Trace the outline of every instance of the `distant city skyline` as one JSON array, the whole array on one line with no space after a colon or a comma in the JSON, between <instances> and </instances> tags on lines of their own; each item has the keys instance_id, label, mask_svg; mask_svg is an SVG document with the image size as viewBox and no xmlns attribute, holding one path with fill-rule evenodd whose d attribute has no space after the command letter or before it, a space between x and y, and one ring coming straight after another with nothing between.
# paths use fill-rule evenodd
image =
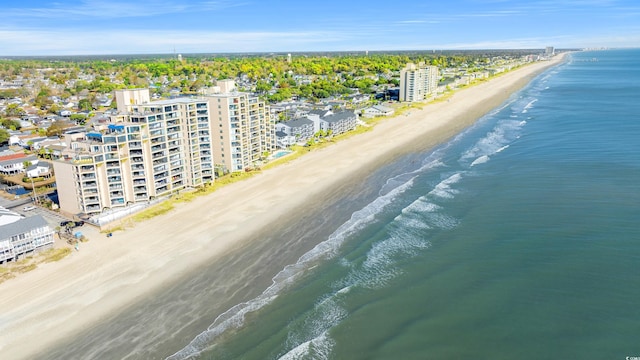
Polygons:
<instances>
[{"instance_id":1,"label":"distant city skyline","mask_svg":"<svg viewBox=\"0 0 640 360\"><path fill-rule=\"evenodd\" d=\"M274 3L266 1L175 1L169 0L111 1L89 0L52 2L39 0L26 0L3 5L3 20L0 26L0 56L92 55L119 54L268 52L475 49L511 49L556 47L561 48L605 47L640 47L640 4L631 0L484 0L416 1L395 2L372 0L365 3L330 0L321 2L281 1Z\"/></svg>"}]
</instances>

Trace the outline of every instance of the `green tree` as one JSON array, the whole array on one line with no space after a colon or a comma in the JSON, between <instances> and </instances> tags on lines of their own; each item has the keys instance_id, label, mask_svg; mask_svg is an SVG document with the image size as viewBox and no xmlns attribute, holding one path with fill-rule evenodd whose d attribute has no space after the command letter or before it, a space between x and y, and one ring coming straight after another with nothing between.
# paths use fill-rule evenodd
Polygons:
<instances>
[{"instance_id":1,"label":"green tree","mask_svg":"<svg viewBox=\"0 0 640 360\"><path fill-rule=\"evenodd\" d=\"M262 80L258 80L256 84L256 92L263 94L264 93L268 92L272 87L270 83L266 81Z\"/></svg>"},{"instance_id":2,"label":"green tree","mask_svg":"<svg viewBox=\"0 0 640 360\"><path fill-rule=\"evenodd\" d=\"M0 125L1 125L5 128L11 130L18 130L22 127L21 126L20 122L16 120L6 119L1 119L0 121Z\"/></svg>"},{"instance_id":3,"label":"green tree","mask_svg":"<svg viewBox=\"0 0 640 360\"><path fill-rule=\"evenodd\" d=\"M7 144L9 141L10 135L8 131L4 129L0 129L0 144Z\"/></svg>"},{"instance_id":4,"label":"green tree","mask_svg":"<svg viewBox=\"0 0 640 360\"><path fill-rule=\"evenodd\" d=\"M89 111L93 109L92 106L91 100L90 100L86 98L84 99L79 100L78 104L78 108L81 110L85 111Z\"/></svg>"},{"instance_id":5,"label":"green tree","mask_svg":"<svg viewBox=\"0 0 640 360\"><path fill-rule=\"evenodd\" d=\"M12 103L6 106L5 113L8 116L16 117L24 115L26 113L23 108L22 109L19 105Z\"/></svg>"},{"instance_id":6,"label":"green tree","mask_svg":"<svg viewBox=\"0 0 640 360\"><path fill-rule=\"evenodd\" d=\"M49 136L57 136L61 135L68 126L65 122L60 121L56 121L51 124L47 130L46 135Z\"/></svg>"}]
</instances>

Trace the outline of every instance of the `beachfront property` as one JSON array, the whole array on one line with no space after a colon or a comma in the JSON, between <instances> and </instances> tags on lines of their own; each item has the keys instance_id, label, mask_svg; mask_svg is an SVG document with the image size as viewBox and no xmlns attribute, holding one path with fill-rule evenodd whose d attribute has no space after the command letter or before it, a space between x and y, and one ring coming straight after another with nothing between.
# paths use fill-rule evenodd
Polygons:
<instances>
[{"instance_id":1,"label":"beachfront property","mask_svg":"<svg viewBox=\"0 0 640 360\"><path fill-rule=\"evenodd\" d=\"M14 212L0 206L0 263L18 260L20 256L52 247L54 242L54 232L49 226L44 218L40 215L31 216L26 218Z\"/></svg>"},{"instance_id":2,"label":"beachfront property","mask_svg":"<svg viewBox=\"0 0 640 360\"><path fill-rule=\"evenodd\" d=\"M411 102L423 100L430 95L435 94L438 86L439 78L439 69L435 66L428 66L423 63L418 64L408 63L400 72L400 93L399 100L403 102Z\"/></svg>"},{"instance_id":3,"label":"beachfront property","mask_svg":"<svg viewBox=\"0 0 640 360\"><path fill-rule=\"evenodd\" d=\"M207 101L183 98L127 106L128 112L114 117L114 122L95 126L94 130L83 133L65 134L67 148L59 159L53 161L61 211L70 214L98 214L108 209L151 200L188 187L196 187L214 180L214 165L211 149L209 110Z\"/></svg>"},{"instance_id":4,"label":"beachfront property","mask_svg":"<svg viewBox=\"0 0 640 360\"><path fill-rule=\"evenodd\" d=\"M394 114L395 110L392 108L381 105L373 105L362 110L362 116L369 118L379 116L390 116Z\"/></svg>"},{"instance_id":5,"label":"beachfront property","mask_svg":"<svg viewBox=\"0 0 640 360\"><path fill-rule=\"evenodd\" d=\"M242 171L257 165L265 152L271 152L275 147L275 130L271 123L267 106L255 96L233 91L232 84L224 84L222 92L191 98L150 101L148 89L117 90L115 95L118 106L118 113L112 116L108 123L94 125L94 129L90 131L68 133L64 135L67 146L59 158L53 161L61 212L74 215L98 215L105 211L138 203L146 203L184 189L198 187L215 180L215 168L221 168L226 171Z\"/></svg>"},{"instance_id":6,"label":"beachfront property","mask_svg":"<svg viewBox=\"0 0 640 360\"><path fill-rule=\"evenodd\" d=\"M277 136L277 142L280 147L286 147L286 144L292 144L290 138L294 137L296 143L304 143L313 137L317 132L329 132L333 135L337 135L356 129L358 118L355 112L351 110L346 110L335 112L328 110L311 110L304 116L276 124Z\"/></svg>"},{"instance_id":7,"label":"beachfront property","mask_svg":"<svg viewBox=\"0 0 640 360\"><path fill-rule=\"evenodd\" d=\"M354 111L350 110L344 110L326 116L320 119L321 129L325 131L330 131L333 135L337 135L342 134L348 131L356 129L357 123L357 116Z\"/></svg>"},{"instance_id":8,"label":"beachfront property","mask_svg":"<svg viewBox=\"0 0 640 360\"><path fill-rule=\"evenodd\" d=\"M278 142L283 143L282 139L288 136L292 136L295 138L295 142L305 142L310 139L314 136L314 122L307 118L297 118L292 120L276 124L276 128L277 132L281 132L278 137Z\"/></svg>"},{"instance_id":9,"label":"beachfront property","mask_svg":"<svg viewBox=\"0 0 640 360\"><path fill-rule=\"evenodd\" d=\"M214 147L213 155L217 166L221 166L225 172L241 171L259 166L266 153L270 153L276 148L275 125L273 121L267 104L252 94L237 91L233 80L219 80L217 86L204 91L204 98L208 101L211 111L211 136Z\"/></svg>"}]
</instances>

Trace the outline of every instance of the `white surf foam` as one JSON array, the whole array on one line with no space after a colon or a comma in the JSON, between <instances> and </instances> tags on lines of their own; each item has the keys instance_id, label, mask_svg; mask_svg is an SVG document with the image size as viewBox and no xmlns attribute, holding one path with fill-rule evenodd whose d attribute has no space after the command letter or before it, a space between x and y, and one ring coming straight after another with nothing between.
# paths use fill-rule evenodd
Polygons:
<instances>
[{"instance_id":1,"label":"white surf foam","mask_svg":"<svg viewBox=\"0 0 640 360\"><path fill-rule=\"evenodd\" d=\"M500 147L497 151L496 149L496 153L499 153L507 149L507 147L508 149L510 145L506 145L502 147Z\"/></svg>"},{"instance_id":2,"label":"white surf foam","mask_svg":"<svg viewBox=\"0 0 640 360\"><path fill-rule=\"evenodd\" d=\"M322 360L330 358L331 351L335 343L329 336L327 332L324 332L318 337L302 343L289 351L285 354L279 357L280 360L294 360L310 358L315 359Z\"/></svg>"},{"instance_id":3,"label":"white surf foam","mask_svg":"<svg viewBox=\"0 0 640 360\"><path fill-rule=\"evenodd\" d=\"M213 341L221 334L230 328L238 328L244 324L245 315L258 310L271 303L278 295L282 291L299 279L309 267L321 260L328 259L334 257L345 239L365 226L374 221L375 217L399 195L412 187L416 176L390 191L385 196L380 196L362 209L353 213L349 221L342 225L323 242L316 245L313 249L302 255L296 263L288 265L273 278L272 283L261 295L247 302L238 304L216 318L207 330L199 334L185 347L167 358L169 360L189 359L214 346Z\"/></svg>"},{"instance_id":4,"label":"white surf foam","mask_svg":"<svg viewBox=\"0 0 640 360\"><path fill-rule=\"evenodd\" d=\"M469 165L473 167L474 166L488 162L490 159L491 158L487 155L482 155L473 161L473 162Z\"/></svg>"},{"instance_id":5,"label":"white surf foam","mask_svg":"<svg viewBox=\"0 0 640 360\"><path fill-rule=\"evenodd\" d=\"M459 181L462 177L462 173L455 173L435 186L435 188L427 194L438 197L449 199L454 197L458 192L458 190L452 189L451 186Z\"/></svg>"}]
</instances>

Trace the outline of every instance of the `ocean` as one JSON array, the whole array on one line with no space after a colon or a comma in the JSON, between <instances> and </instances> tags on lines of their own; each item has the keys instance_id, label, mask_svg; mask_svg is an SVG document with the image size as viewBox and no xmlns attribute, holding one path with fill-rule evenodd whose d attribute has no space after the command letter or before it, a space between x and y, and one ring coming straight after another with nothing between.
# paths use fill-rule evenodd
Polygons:
<instances>
[{"instance_id":1,"label":"ocean","mask_svg":"<svg viewBox=\"0 0 640 360\"><path fill-rule=\"evenodd\" d=\"M306 250L288 262L270 264L274 270L256 291L245 290L242 303L229 302L221 316L208 309L222 306L223 298L207 291L218 283L198 279L168 292L179 294L152 318L167 324L198 317L172 333L158 331L158 326L137 331L135 339L147 337L154 340L139 341L140 348L162 349L162 353L113 353L121 347L112 340L93 353L95 357L193 359L623 359L640 355L640 114L640 49L571 53L565 63L547 70L503 104L456 137L438 147L405 155L371 174L345 196L306 219L295 231L288 228L287 236L305 238ZM121 315L122 333L127 335L130 327L141 322L148 306ZM277 232L262 250L274 254L301 246L279 245ZM182 305L198 302L198 307L185 310ZM94 330L96 342L104 328Z\"/></svg>"}]
</instances>

